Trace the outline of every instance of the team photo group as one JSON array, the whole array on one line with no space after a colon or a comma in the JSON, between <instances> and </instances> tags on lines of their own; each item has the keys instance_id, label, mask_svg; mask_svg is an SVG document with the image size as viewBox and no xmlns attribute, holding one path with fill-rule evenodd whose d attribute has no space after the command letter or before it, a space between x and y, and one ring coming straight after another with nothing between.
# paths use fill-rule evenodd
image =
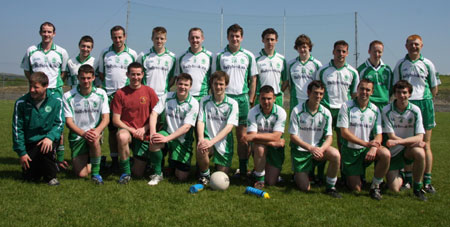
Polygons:
<instances>
[{"instance_id":1,"label":"team photo group","mask_svg":"<svg viewBox=\"0 0 450 227\"><path fill-rule=\"evenodd\" d=\"M433 157L430 145L432 130L436 125L433 99L437 94L440 80L433 63L420 53L424 43L419 35L410 35L405 40L406 55L392 68L382 61L384 43L376 39L368 45L368 59L356 69L347 63L349 44L343 40L337 40L331 48L333 57L326 65L312 56L313 43L307 35L301 34L294 40L293 47L298 54L296 58L289 60L275 50L279 34L272 28L265 29L261 35L263 47L257 56L240 46L244 36L244 29L236 23L227 28L228 45L216 54L204 48L203 43L205 37L201 28L191 28L186 35L190 46L177 56L166 48L167 30L163 27L153 27L151 38L153 46L140 54L126 45L127 34L122 26L114 26L110 31L112 45L102 50L97 59L90 55L95 43L91 36L82 36L79 42L79 53L69 58L67 51L53 42L56 32L55 25L45 21L38 30L43 41L26 49L21 65L29 82L29 92L16 101L12 120L13 150L18 154L25 181L39 182L43 180L50 185L60 185L57 172L70 167L76 176L83 178L90 177L95 184L104 184L100 169L105 167L101 149L103 141L108 140L111 162L108 168L119 173L118 184L127 184L134 178L151 177L147 184L153 186L170 176L180 181L188 181L193 169L200 184L209 185L212 172L221 171L258 189L280 182L283 163L289 161L292 165L292 179L299 190L308 192L312 184L325 185L325 193L335 198L342 198L336 187L337 179L351 191L361 191L366 182L366 168L373 168L369 194L372 199L381 200L384 186L392 191L411 190L418 200L427 201L427 194L437 193L431 182ZM232 172L232 160L236 149L239 162ZM64 152L71 151L71 167L64 157ZM290 150L290 160L285 159L285 151ZM289 136L289 142L284 139L285 129ZM64 93L64 84L72 87ZM253 169L249 169L249 159L253 161ZM64 126L69 129L68 135L64 135ZM63 147L66 139L70 148ZM102 134L107 129L109 137Z\"/></svg>"}]
</instances>

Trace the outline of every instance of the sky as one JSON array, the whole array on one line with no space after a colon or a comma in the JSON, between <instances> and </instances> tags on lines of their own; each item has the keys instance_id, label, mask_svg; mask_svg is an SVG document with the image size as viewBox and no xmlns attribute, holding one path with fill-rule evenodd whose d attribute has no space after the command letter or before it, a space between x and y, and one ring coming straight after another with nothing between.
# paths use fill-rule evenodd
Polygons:
<instances>
[{"instance_id":1,"label":"sky","mask_svg":"<svg viewBox=\"0 0 450 227\"><path fill-rule=\"evenodd\" d=\"M250 0L157 0L151 1L135 0L130 3L128 22L128 46L138 52L147 51L152 45L150 38L152 27L163 26L168 29L167 48L179 56L188 48L187 35L189 28L197 26L205 31L205 48L217 54L226 44L226 28L233 23L239 23L244 29L244 40L241 46L251 51L256 55L263 47L261 40L261 33L265 28L274 27L280 35L276 51L285 55L288 61L298 55L293 48L294 41L297 36L304 33L310 36L314 44L312 55L326 64L332 57L333 42L343 39L350 44L348 62L356 68L355 51L359 52L358 65L367 59L368 44L373 40L381 40L385 45L384 62L393 68L398 60L406 55L405 40L410 34L420 34L424 40L423 55L432 61L440 74L450 75L450 59L447 54L450 53L450 13L450 0L431 0L427 1L409 0L379 0L375 1L357 0L323 0L315 1L293 0L286 1ZM98 58L101 50L111 45L109 29L115 25L126 26L128 6L126 0L83 0L71 1L42 0L38 1L16 0L3 2L0 11L0 27L2 31L0 38L0 72L23 74L20 63L27 48L40 42L39 27L42 22L50 21L57 27L54 42L67 50L70 56L78 55L78 41L84 35L90 35L94 38L95 44L91 55ZM358 44L355 41L355 11L357 15ZM220 24L223 9L223 30Z\"/></svg>"}]
</instances>

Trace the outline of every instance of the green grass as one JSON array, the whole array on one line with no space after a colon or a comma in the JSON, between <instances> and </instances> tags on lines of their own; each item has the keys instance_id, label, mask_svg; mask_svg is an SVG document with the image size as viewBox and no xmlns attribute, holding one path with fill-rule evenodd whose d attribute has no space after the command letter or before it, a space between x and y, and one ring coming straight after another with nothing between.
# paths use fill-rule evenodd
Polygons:
<instances>
[{"instance_id":1,"label":"green grass","mask_svg":"<svg viewBox=\"0 0 450 227\"><path fill-rule=\"evenodd\" d=\"M181 226L205 225L210 226L298 226L303 225L362 226L449 226L450 186L450 175L447 162L450 158L450 142L446 134L450 124L450 113L437 113L438 126L433 133L434 168L433 175L433 183L438 191L436 195L429 196L429 201L421 202L414 199L410 191L397 194L387 192L381 202L369 199L367 189L358 195L348 192L343 188L339 188L343 195L341 200L333 199L322 193L323 188L313 188L311 193L300 193L289 180L291 172L290 153L287 148L282 174L287 183L283 186L269 187L265 189L270 195L272 199L262 199L244 194L245 186L234 181L229 189L223 192L213 191L208 189L196 194L188 194L188 187L196 182L193 176L188 183L178 183L172 179L166 180L155 187L147 186L147 179L133 179L129 185L120 185L116 183L118 175L105 176L105 186L94 186L91 181L76 178L69 172L59 174L61 185L57 187L50 187L44 184L25 183L20 180L21 172L17 156L11 149L11 118L13 110L13 101L0 101L3 110L0 113L1 146L0 153L0 226L22 226L26 225L53 226L73 225L80 226L140 225ZM368 176L370 181L373 167L368 169ZM103 144L103 154L107 154L107 145ZM233 168L237 168L237 161L233 160ZM69 160L70 153L66 152L66 160Z\"/></svg>"}]
</instances>

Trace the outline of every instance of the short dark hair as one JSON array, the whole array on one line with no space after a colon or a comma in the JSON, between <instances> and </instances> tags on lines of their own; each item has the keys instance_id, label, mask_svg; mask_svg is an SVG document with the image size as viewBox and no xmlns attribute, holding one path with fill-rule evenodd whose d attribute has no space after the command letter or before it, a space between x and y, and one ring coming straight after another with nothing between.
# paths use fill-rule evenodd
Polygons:
<instances>
[{"instance_id":1,"label":"short dark hair","mask_svg":"<svg viewBox=\"0 0 450 227\"><path fill-rule=\"evenodd\" d=\"M309 46L309 50L310 52L312 51L313 43L312 43L310 38L306 35L304 34L302 34L298 36L295 41L294 48L296 50L298 50L296 49L304 44L308 45Z\"/></svg>"},{"instance_id":2,"label":"short dark hair","mask_svg":"<svg viewBox=\"0 0 450 227\"><path fill-rule=\"evenodd\" d=\"M223 78L225 80L225 84L228 85L229 83L229 76L226 72L222 71L218 71L214 72L211 76L209 80L210 87L212 87L213 84L212 84L214 80L218 80Z\"/></svg>"},{"instance_id":3,"label":"short dark hair","mask_svg":"<svg viewBox=\"0 0 450 227\"><path fill-rule=\"evenodd\" d=\"M128 74L131 70L131 68L139 68L143 71L141 72L144 72L144 68L143 65L138 62L133 62L129 64L127 68L127 72Z\"/></svg>"},{"instance_id":4,"label":"short dark hair","mask_svg":"<svg viewBox=\"0 0 450 227\"><path fill-rule=\"evenodd\" d=\"M402 89L407 88L410 94L412 94L413 90L413 87L408 81L404 80L399 80L393 87L393 92L395 93L397 89Z\"/></svg>"},{"instance_id":5,"label":"short dark hair","mask_svg":"<svg viewBox=\"0 0 450 227\"><path fill-rule=\"evenodd\" d=\"M234 24L232 25L229 27L228 26L227 32L227 36L232 32L240 32L242 37L244 34L243 28L239 25L238 24Z\"/></svg>"},{"instance_id":6,"label":"short dark hair","mask_svg":"<svg viewBox=\"0 0 450 227\"><path fill-rule=\"evenodd\" d=\"M191 85L192 85L192 80L193 82L191 75L187 73L181 73L176 77L176 81L183 80L189 80Z\"/></svg>"},{"instance_id":7,"label":"short dark hair","mask_svg":"<svg viewBox=\"0 0 450 227\"><path fill-rule=\"evenodd\" d=\"M364 79L361 79L358 85L358 88L360 84L363 83L369 83L373 85L374 87L374 82L367 78L362 78Z\"/></svg>"},{"instance_id":8,"label":"short dark hair","mask_svg":"<svg viewBox=\"0 0 450 227\"><path fill-rule=\"evenodd\" d=\"M188 33L188 37L190 37L191 32L196 31L200 31L203 37L204 33L203 30L201 28L197 27L194 27L190 29Z\"/></svg>"},{"instance_id":9,"label":"short dark hair","mask_svg":"<svg viewBox=\"0 0 450 227\"><path fill-rule=\"evenodd\" d=\"M334 48L335 50L338 45L342 45L348 48L349 45L348 44L345 40L339 40L335 42L334 44Z\"/></svg>"},{"instance_id":10,"label":"short dark hair","mask_svg":"<svg viewBox=\"0 0 450 227\"><path fill-rule=\"evenodd\" d=\"M83 64L85 65L81 65L79 68L78 73L79 76L82 73L89 73L95 76L95 72L94 68L91 65L87 64Z\"/></svg>"},{"instance_id":11,"label":"short dark hair","mask_svg":"<svg viewBox=\"0 0 450 227\"><path fill-rule=\"evenodd\" d=\"M40 25L40 29L39 32L42 32L43 28L43 26L51 26L53 28L53 32L57 31L56 30L55 26L50 22L45 22Z\"/></svg>"},{"instance_id":12,"label":"short dark hair","mask_svg":"<svg viewBox=\"0 0 450 227\"><path fill-rule=\"evenodd\" d=\"M81 38L78 45L81 45L82 42L91 42L92 44L92 48L94 45L94 41L92 37L88 35L86 35L82 37Z\"/></svg>"},{"instance_id":13,"label":"short dark hair","mask_svg":"<svg viewBox=\"0 0 450 227\"><path fill-rule=\"evenodd\" d=\"M276 30L272 28L268 28L264 30L261 36L263 40L265 36L269 34L273 34L277 37L275 38L278 39L278 34Z\"/></svg>"},{"instance_id":14,"label":"short dark hair","mask_svg":"<svg viewBox=\"0 0 450 227\"><path fill-rule=\"evenodd\" d=\"M33 72L30 76L29 80L29 84L33 83L38 83L45 87L48 86L49 81L47 75L43 72Z\"/></svg>"},{"instance_id":15,"label":"short dark hair","mask_svg":"<svg viewBox=\"0 0 450 227\"><path fill-rule=\"evenodd\" d=\"M113 27L112 27L110 31L110 35L112 36L113 32L115 32L121 30L123 33L123 35L126 35L126 31L125 30L122 26L118 25L117 25Z\"/></svg>"},{"instance_id":16,"label":"short dark hair","mask_svg":"<svg viewBox=\"0 0 450 227\"><path fill-rule=\"evenodd\" d=\"M271 93L275 94L274 91L273 87L269 85L266 85L262 86L259 90L259 92L260 94L265 93Z\"/></svg>"},{"instance_id":17,"label":"short dark hair","mask_svg":"<svg viewBox=\"0 0 450 227\"><path fill-rule=\"evenodd\" d=\"M369 46L369 50L375 45L382 45L384 48L384 46L383 42L382 42L378 40L375 40L371 42Z\"/></svg>"},{"instance_id":18,"label":"short dark hair","mask_svg":"<svg viewBox=\"0 0 450 227\"><path fill-rule=\"evenodd\" d=\"M311 81L308 85L307 90L307 92L310 92L315 88L325 89L325 85L319 80L315 80Z\"/></svg>"},{"instance_id":19,"label":"short dark hair","mask_svg":"<svg viewBox=\"0 0 450 227\"><path fill-rule=\"evenodd\" d=\"M167 33L167 32L166 28L162 27L163 26L160 26L153 28L152 33L152 39L156 33L168 34Z\"/></svg>"}]
</instances>

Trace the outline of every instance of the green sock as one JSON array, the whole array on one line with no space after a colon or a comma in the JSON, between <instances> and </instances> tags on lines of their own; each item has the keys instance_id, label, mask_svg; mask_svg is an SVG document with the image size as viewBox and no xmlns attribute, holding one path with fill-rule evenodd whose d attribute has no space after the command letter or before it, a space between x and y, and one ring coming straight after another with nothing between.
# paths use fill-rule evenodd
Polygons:
<instances>
[{"instance_id":1,"label":"green sock","mask_svg":"<svg viewBox=\"0 0 450 227\"><path fill-rule=\"evenodd\" d=\"M122 173L126 174L131 175L130 160L130 158L125 159L127 160L120 160L120 161L119 165L121 170L122 170Z\"/></svg>"},{"instance_id":2,"label":"green sock","mask_svg":"<svg viewBox=\"0 0 450 227\"><path fill-rule=\"evenodd\" d=\"M210 175L210 169L208 168L207 170L203 171L201 171L200 176L209 177Z\"/></svg>"},{"instance_id":3,"label":"green sock","mask_svg":"<svg viewBox=\"0 0 450 227\"><path fill-rule=\"evenodd\" d=\"M150 152L150 161L154 168L155 174L158 175L162 175L161 164L162 158L163 160L163 155L161 150L154 152Z\"/></svg>"},{"instance_id":4,"label":"green sock","mask_svg":"<svg viewBox=\"0 0 450 227\"><path fill-rule=\"evenodd\" d=\"M90 157L91 167L91 175L99 175L100 169L100 167L101 157Z\"/></svg>"},{"instance_id":5,"label":"green sock","mask_svg":"<svg viewBox=\"0 0 450 227\"><path fill-rule=\"evenodd\" d=\"M413 186L413 190L416 191L418 191L422 189L423 183L421 182L414 182Z\"/></svg>"},{"instance_id":6,"label":"green sock","mask_svg":"<svg viewBox=\"0 0 450 227\"><path fill-rule=\"evenodd\" d=\"M59 145L56 152L57 157L57 161L59 162L63 162L64 160L64 152L65 154L64 149L65 149L64 145Z\"/></svg>"},{"instance_id":7,"label":"green sock","mask_svg":"<svg viewBox=\"0 0 450 227\"><path fill-rule=\"evenodd\" d=\"M429 173L425 173L424 176L424 182L422 183L426 184L424 185L431 184L431 177L432 179L431 175L433 174Z\"/></svg>"},{"instance_id":8,"label":"green sock","mask_svg":"<svg viewBox=\"0 0 450 227\"><path fill-rule=\"evenodd\" d=\"M412 173L413 172L407 171L405 173L405 180L407 184L408 182L411 186L413 184L413 180Z\"/></svg>"},{"instance_id":9,"label":"green sock","mask_svg":"<svg viewBox=\"0 0 450 227\"><path fill-rule=\"evenodd\" d=\"M247 175L247 171L248 159L239 159L239 167L241 176L245 176Z\"/></svg>"}]
</instances>

